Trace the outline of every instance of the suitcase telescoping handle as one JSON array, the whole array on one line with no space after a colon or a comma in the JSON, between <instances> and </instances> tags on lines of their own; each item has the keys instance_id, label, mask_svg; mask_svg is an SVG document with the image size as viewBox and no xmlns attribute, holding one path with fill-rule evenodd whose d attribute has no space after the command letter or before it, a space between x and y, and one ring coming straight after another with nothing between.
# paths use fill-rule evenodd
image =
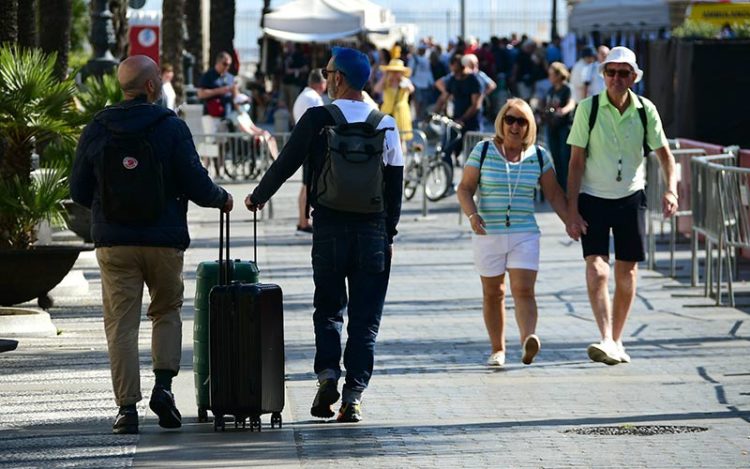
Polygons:
<instances>
[{"instance_id":1,"label":"suitcase telescoping handle","mask_svg":"<svg viewBox=\"0 0 750 469\"><path fill-rule=\"evenodd\" d=\"M220 211L220 241L219 264L219 285L228 285L231 280L230 262L231 260L229 253L229 228L229 212Z\"/></svg>"}]
</instances>

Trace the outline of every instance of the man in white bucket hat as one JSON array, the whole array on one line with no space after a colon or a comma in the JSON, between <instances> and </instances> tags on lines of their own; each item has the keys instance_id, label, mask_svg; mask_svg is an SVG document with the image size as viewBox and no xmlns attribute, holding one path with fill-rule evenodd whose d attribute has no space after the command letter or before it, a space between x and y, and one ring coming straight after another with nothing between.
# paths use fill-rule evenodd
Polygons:
<instances>
[{"instance_id":1,"label":"man in white bucket hat","mask_svg":"<svg viewBox=\"0 0 750 469\"><path fill-rule=\"evenodd\" d=\"M645 260L645 218L646 214L645 175L645 158L649 151L654 151L659 160L667 187L661 200L665 218L672 216L678 207L674 158L670 151L657 109L652 102L635 94L630 88L642 79L644 73L638 66L634 52L625 47L614 47L599 67L599 72L603 75L606 87L600 94L584 99L579 105L567 143L572 146L568 180L568 234L575 240L581 240L586 266L586 278L590 303L601 334L601 341L590 345L586 351L592 360L610 365L631 362L622 344L623 329L635 297L638 262ZM610 230L614 239L615 253L615 292L611 302L608 291Z\"/></svg>"}]
</instances>

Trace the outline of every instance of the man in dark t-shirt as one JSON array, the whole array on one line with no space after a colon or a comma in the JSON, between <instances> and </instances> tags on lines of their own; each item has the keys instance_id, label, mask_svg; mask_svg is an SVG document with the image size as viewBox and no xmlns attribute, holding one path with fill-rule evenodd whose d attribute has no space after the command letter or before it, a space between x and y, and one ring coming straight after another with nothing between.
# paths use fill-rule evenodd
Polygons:
<instances>
[{"instance_id":1,"label":"man in dark t-shirt","mask_svg":"<svg viewBox=\"0 0 750 469\"><path fill-rule=\"evenodd\" d=\"M451 59L450 64L453 74L449 77L445 78L443 83L435 84L442 94L438 102L438 110L449 99L453 99L453 120L462 125L464 132L479 130L478 112L480 107L480 84L478 78L461 64L462 55L456 54ZM463 147L462 139L444 150L443 159L452 166L451 154L459 155Z\"/></svg>"},{"instance_id":2,"label":"man in dark t-shirt","mask_svg":"<svg viewBox=\"0 0 750 469\"><path fill-rule=\"evenodd\" d=\"M203 74L198 85L197 90L198 97L203 103L203 114L223 118L230 112L233 105L233 99L237 94L238 90L235 78L229 71L232 63L232 58L230 54L226 52L220 52L216 57L215 63L214 67ZM221 106L221 109L217 105L216 99ZM222 107L224 112L220 112Z\"/></svg>"}]
</instances>

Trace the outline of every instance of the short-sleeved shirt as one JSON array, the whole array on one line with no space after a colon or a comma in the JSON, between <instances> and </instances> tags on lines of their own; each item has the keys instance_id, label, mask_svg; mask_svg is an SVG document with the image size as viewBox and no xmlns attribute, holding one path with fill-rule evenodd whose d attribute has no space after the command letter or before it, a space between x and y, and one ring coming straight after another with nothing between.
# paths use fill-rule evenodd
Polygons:
<instances>
[{"instance_id":1,"label":"short-sleeved shirt","mask_svg":"<svg viewBox=\"0 0 750 469\"><path fill-rule=\"evenodd\" d=\"M295 124L296 124L305 112L312 107L324 105L323 99L317 91L307 86L298 96L295 101L293 107L293 116Z\"/></svg>"},{"instance_id":2,"label":"short-sleeved shirt","mask_svg":"<svg viewBox=\"0 0 750 469\"><path fill-rule=\"evenodd\" d=\"M222 75L217 72L215 68L211 68L202 75L197 88L204 89L214 89L226 86L231 86L234 82L234 76L228 72ZM221 100L226 112L228 113L232 106L232 95L231 92L220 97ZM206 105L206 100L204 100L203 114L206 115L208 113Z\"/></svg>"},{"instance_id":3,"label":"short-sleeved shirt","mask_svg":"<svg viewBox=\"0 0 750 469\"><path fill-rule=\"evenodd\" d=\"M536 234L540 231L534 216L534 193L540 174L540 170L536 145L532 145L524 151L519 162L508 162L494 142L490 142L484 162L481 166L478 193L480 197L478 211L486 225L485 229L488 234L502 234L531 232ZM466 165L479 168L482 150L485 142L481 141L475 146L469 156ZM553 163L547 151L540 147L540 152L543 159L543 173L553 169ZM508 210L510 204L510 226L506 226L506 215Z\"/></svg>"},{"instance_id":4,"label":"short-sleeved shirt","mask_svg":"<svg viewBox=\"0 0 750 469\"><path fill-rule=\"evenodd\" d=\"M626 197L645 187L645 159L643 155L643 126L637 109L642 106L636 94L630 90L630 104L622 115L610 101L606 91L599 94L599 109L594 127L589 136L589 117L591 112L592 98L586 98L578 106L567 144L583 148L589 148L580 192L601 198L616 199ZM641 98L646 112L647 122L647 145L653 150L667 146L668 142L663 130L659 114L654 104L647 99ZM622 158L622 181L616 181L619 159Z\"/></svg>"},{"instance_id":5,"label":"short-sleeved shirt","mask_svg":"<svg viewBox=\"0 0 750 469\"><path fill-rule=\"evenodd\" d=\"M547 92L545 98L545 107L548 112L553 109L556 110L565 107L569 102L572 96L572 90L567 84L563 83L559 89L555 89L552 85ZM557 128L568 126L572 123L572 118L573 113L571 112L564 116L550 115L547 123L550 127Z\"/></svg>"},{"instance_id":6,"label":"short-sleeved shirt","mask_svg":"<svg viewBox=\"0 0 750 469\"><path fill-rule=\"evenodd\" d=\"M446 82L446 91L453 96L453 101L454 107L453 118L456 119L460 118L472 104L471 96L474 94L480 94L480 83L478 78L472 74L468 74L462 79L458 79L452 75ZM466 130L479 129L478 112L464 123Z\"/></svg>"}]
</instances>

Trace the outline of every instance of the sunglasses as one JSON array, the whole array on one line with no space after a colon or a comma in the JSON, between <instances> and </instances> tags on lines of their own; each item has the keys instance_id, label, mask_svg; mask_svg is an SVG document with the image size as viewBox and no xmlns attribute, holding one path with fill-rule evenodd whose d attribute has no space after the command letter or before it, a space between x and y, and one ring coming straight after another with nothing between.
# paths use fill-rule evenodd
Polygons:
<instances>
[{"instance_id":1,"label":"sunglasses","mask_svg":"<svg viewBox=\"0 0 750 469\"><path fill-rule=\"evenodd\" d=\"M621 78L625 79L630 77L634 72L633 72L629 70L621 69L617 70L613 69L605 69L604 72L605 75L611 78L615 76L616 75Z\"/></svg>"},{"instance_id":2,"label":"sunglasses","mask_svg":"<svg viewBox=\"0 0 750 469\"><path fill-rule=\"evenodd\" d=\"M323 69L322 68L321 73L324 79L328 80L330 75L337 72L342 74L342 75L346 76L347 75L343 72L339 70L333 70Z\"/></svg>"},{"instance_id":3,"label":"sunglasses","mask_svg":"<svg viewBox=\"0 0 750 469\"><path fill-rule=\"evenodd\" d=\"M516 123L520 126L524 127L528 125L528 121L526 118L522 117L517 117L509 115L505 115L503 118L504 123L509 126L511 126Z\"/></svg>"}]
</instances>

